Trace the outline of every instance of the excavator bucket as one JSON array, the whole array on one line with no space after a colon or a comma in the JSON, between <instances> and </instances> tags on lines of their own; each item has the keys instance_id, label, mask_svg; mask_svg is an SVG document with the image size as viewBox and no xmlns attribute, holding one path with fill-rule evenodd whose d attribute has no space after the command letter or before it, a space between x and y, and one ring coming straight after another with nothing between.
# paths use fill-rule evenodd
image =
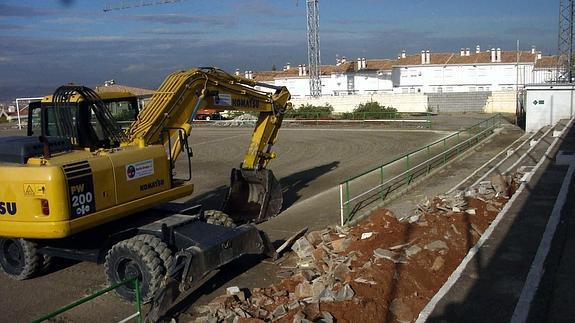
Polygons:
<instances>
[{"instance_id":1,"label":"excavator bucket","mask_svg":"<svg viewBox=\"0 0 575 323\"><path fill-rule=\"evenodd\" d=\"M281 210L283 199L281 186L271 170L266 169L260 170L253 170L239 169L233 168L231 174L231 179L230 188L224 203L223 211L236 221L244 223L247 222L253 222L257 223L265 221L272 217L276 216Z\"/></svg>"}]
</instances>

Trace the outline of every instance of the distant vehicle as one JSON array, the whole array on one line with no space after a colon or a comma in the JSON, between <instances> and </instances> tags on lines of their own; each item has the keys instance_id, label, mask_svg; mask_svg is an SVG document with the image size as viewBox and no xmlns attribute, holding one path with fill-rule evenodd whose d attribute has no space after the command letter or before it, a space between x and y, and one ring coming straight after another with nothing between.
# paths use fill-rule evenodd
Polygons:
<instances>
[{"instance_id":1,"label":"distant vehicle","mask_svg":"<svg viewBox=\"0 0 575 323\"><path fill-rule=\"evenodd\" d=\"M195 119L198 120L203 120L207 121L214 120L220 120L223 118L219 111L215 109L206 108L204 109L200 109L197 114Z\"/></svg>"}]
</instances>

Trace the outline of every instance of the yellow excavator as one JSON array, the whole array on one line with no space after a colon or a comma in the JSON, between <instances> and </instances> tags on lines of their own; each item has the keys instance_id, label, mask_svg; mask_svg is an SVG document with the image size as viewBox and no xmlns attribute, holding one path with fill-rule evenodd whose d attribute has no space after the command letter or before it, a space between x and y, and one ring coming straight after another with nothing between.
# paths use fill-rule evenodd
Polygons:
<instances>
[{"instance_id":1,"label":"yellow excavator","mask_svg":"<svg viewBox=\"0 0 575 323\"><path fill-rule=\"evenodd\" d=\"M278 87L231 75L217 68L199 68L170 74L129 127L122 129L105 101L89 88L69 85L60 87L40 104L29 109L28 136L0 137L0 266L7 275L18 280L34 277L48 258L57 257L104 263L109 283L118 283L135 276L141 281L141 299L148 301L158 294L168 277L182 289L188 288L209 272L246 254L273 254L268 238L253 225L278 214L282 203L281 186L267 166L276 155L272 150L285 112L289 107L290 92L284 87ZM206 107L224 110L244 111L258 116L248 149L239 168L232 170L230 187L222 211L205 211L199 206L169 202L193 194L194 186L191 182L191 163L192 151L188 141L192 128L191 123L198 111ZM181 154L186 159L188 172L184 177L175 175L175 162ZM124 286L117 291L122 297L133 300L136 292L132 286Z\"/></svg>"}]
</instances>

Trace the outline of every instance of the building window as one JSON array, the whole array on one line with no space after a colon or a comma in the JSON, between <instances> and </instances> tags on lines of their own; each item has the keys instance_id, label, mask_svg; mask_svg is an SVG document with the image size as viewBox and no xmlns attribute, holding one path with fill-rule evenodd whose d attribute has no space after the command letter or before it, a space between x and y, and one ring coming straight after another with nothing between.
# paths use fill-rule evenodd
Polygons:
<instances>
[{"instance_id":1,"label":"building window","mask_svg":"<svg viewBox=\"0 0 575 323\"><path fill-rule=\"evenodd\" d=\"M438 93L443 93L443 88L442 87L438 87L437 90Z\"/></svg>"},{"instance_id":2,"label":"building window","mask_svg":"<svg viewBox=\"0 0 575 323\"><path fill-rule=\"evenodd\" d=\"M469 87L469 92L475 92L476 90L476 88L474 87Z\"/></svg>"},{"instance_id":3,"label":"building window","mask_svg":"<svg viewBox=\"0 0 575 323\"><path fill-rule=\"evenodd\" d=\"M403 94L407 94L409 89L407 88L402 88L402 92Z\"/></svg>"},{"instance_id":4,"label":"building window","mask_svg":"<svg viewBox=\"0 0 575 323\"><path fill-rule=\"evenodd\" d=\"M411 93L415 93L415 88L410 88L409 91Z\"/></svg>"},{"instance_id":5,"label":"building window","mask_svg":"<svg viewBox=\"0 0 575 323\"><path fill-rule=\"evenodd\" d=\"M490 91L490 87L486 86L488 87L485 87L485 91Z\"/></svg>"},{"instance_id":6,"label":"building window","mask_svg":"<svg viewBox=\"0 0 575 323\"><path fill-rule=\"evenodd\" d=\"M478 87L478 91L481 92L485 91L484 90L484 88L482 87Z\"/></svg>"},{"instance_id":7,"label":"building window","mask_svg":"<svg viewBox=\"0 0 575 323\"><path fill-rule=\"evenodd\" d=\"M453 87L446 87L446 92L453 92Z\"/></svg>"}]
</instances>

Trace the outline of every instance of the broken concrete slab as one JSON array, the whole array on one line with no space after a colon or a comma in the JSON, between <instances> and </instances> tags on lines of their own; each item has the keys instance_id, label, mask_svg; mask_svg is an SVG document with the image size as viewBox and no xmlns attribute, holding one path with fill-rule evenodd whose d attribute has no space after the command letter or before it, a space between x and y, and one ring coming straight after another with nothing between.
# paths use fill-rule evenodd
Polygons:
<instances>
[{"instance_id":1,"label":"broken concrete slab","mask_svg":"<svg viewBox=\"0 0 575 323\"><path fill-rule=\"evenodd\" d=\"M295 241L292 247L292 250L297 254L300 259L304 259L311 258L315 249L307 239L306 237L301 237Z\"/></svg>"},{"instance_id":2,"label":"broken concrete slab","mask_svg":"<svg viewBox=\"0 0 575 323\"><path fill-rule=\"evenodd\" d=\"M448 247L445 241L441 240L436 240L434 241L429 243L424 246L424 249L431 251L435 251L444 249L448 249Z\"/></svg>"},{"instance_id":3,"label":"broken concrete slab","mask_svg":"<svg viewBox=\"0 0 575 323\"><path fill-rule=\"evenodd\" d=\"M287 313L287 311L285 305L280 305L276 307L272 313L272 315L274 319L278 319L286 315Z\"/></svg>"},{"instance_id":4,"label":"broken concrete slab","mask_svg":"<svg viewBox=\"0 0 575 323\"><path fill-rule=\"evenodd\" d=\"M332 241L331 244L333 251L337 253L345 252L351 243L353 241L349 238L342 238L344 239L340 239Z\"/></svg>"},{"instance_id":5,"label":"broken concrete slab","mask_svg":"<svg viewBox=\"0 0 575 323\"><path fill-rule=\"evenodd\" d=\"M413 245L405 250L405 253L407 257L411 257L419 253L422 249L419 245Z\"/></svg>"},{"instance_id":6,"label":"broken concrete slab","mask_svg":"<svg viewBox=\"0 0 575 323\"><path fill-rule=\"evenodd\" d=\"M335 300L339 301L343 301L350 300L355 296L355 293L351 286L348 284L347 284L337 292L335 296Z\"/></svg>"}]
</instances>

